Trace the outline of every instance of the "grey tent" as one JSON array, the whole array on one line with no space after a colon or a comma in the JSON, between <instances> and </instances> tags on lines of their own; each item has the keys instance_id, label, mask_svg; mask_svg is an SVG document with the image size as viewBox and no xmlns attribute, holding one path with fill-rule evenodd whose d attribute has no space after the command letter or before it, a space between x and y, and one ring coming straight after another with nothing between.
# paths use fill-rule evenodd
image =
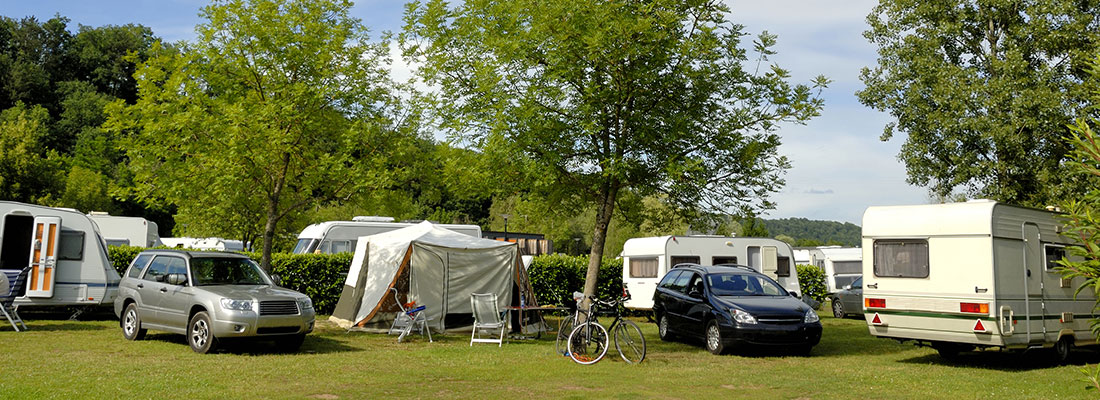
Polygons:
<instances>
[{"instance_id":1,"label":"grey tent","mask_svg":"<svg viewBox=\"0 0 1100 400\"><path fill-rule=\"evenodd\" d=\"M399 309L390 288L396 288L403 303L412 302L426 307L425 311L430 327L439 330L448 329L447 320L462 320L461 316L472 314L470 298L472 293L497 293L500 308L517 302L512 293L520 293L525 296L528 305L537 305L515 243L471 237L424 222L406 228L359 238L346 282L331 319L343 327L385 328Z\"/></svg>"}]
</instances>

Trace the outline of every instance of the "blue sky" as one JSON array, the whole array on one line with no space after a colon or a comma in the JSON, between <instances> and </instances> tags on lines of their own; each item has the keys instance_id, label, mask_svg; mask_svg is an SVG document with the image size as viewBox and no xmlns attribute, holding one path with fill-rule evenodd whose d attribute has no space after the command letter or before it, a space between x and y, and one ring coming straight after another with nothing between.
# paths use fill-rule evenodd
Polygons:
<instances>
[{"instance_id":1,"label":"blue sky","mask_svg":"<svg viewBox=\"0 0 1100 400\"><path fill-rule=\"evenodd\" d=\"M874 0L823 1L819 0L725 0L731 5L733 21L745 25L747 32L754 34L766 30L779 36L778 54L770 60L791 71L795 82L807 82L820 73L834 81L823 94L826 104L821 116L802 126L785 126L779 131L784 139L780 152L792 159L792 168L786 176L787 186L773 198L778 207L765 214L766 218L798 217L849 222L861 225L862 213L868 206L928 203L929 198L925 189L908 185L903 165L896 160L904 135L896 135L890 143L877 140L890 116L861 106L853 94L863 86L858 77L860 68L875 65L875 48L861 36L866 27L865 18L875 4ZM43 21L58 13L71 20L70 29L75 31L78 25L96 26L135 23L150 27L156 35L170 41L194 39L194 26L201 21L197 14L206 0L5 0L0 7L0 15L16 18L33 15ZM352 14L364 21L376 39L382 31L398 31L402 26L403 1L358 0ZM408 69L403 64L394 69Z\"/></svg>"}]
</instances>

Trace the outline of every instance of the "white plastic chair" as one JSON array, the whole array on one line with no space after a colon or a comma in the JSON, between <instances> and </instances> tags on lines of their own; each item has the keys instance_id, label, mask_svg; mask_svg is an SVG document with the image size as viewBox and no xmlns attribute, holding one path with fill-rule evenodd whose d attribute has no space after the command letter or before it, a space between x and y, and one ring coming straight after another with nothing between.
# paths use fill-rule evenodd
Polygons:
<instances>
[{"instance_id":1,"label":"white plastic chair","mask_svg":"<svg viewBox=\"0 0 1100 400\"><path fill-rule=\"evenodd\" d=\"M427 320L423 312L426 307L422 305L408 309L403 305L398 297L398 292L396 288L391 288L396 302L401 311L397 314L393 323L389 331L389 334L399 333L398 342L401 342L413 329L417 329L422 335L426 334L429 338L429 342L433 342L430 332L430 328L427 325Z\"/></svg>"},{"instance_id":2,"label":"white plastic chair","mask_svg":"<svg viewBox=\"0 0 1100 400\"><path fill-rule=\"evenodd\" d=\"M474 318L474 322L470 345L471 347L475 342L484 343L498 343L498 347L502 346L505 328L507 324L503 319L498 306L496 294L489 293L485 294L472 293L471 296L471 302ZM490 337L482 338L481 334L483 330L495 334L498 329L500 334L496 338Z\"/></svg>"}]
</instances>

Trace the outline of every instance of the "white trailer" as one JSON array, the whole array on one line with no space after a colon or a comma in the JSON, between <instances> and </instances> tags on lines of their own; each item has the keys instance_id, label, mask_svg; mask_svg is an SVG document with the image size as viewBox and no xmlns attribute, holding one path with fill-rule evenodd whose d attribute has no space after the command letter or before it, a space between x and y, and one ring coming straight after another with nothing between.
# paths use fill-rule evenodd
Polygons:
<instances>
[{"instance_id":1,"label":"white trailer","mask_svg":"<svg viewBox=\"0 0 1100 400\"><path fill-rule=\"evenodd\" d=\"M57 208L0 200L0 270L11 280L29 265L30 269L24 288L17 288L19 295L13 302L19 307L35 306L111 305L117 295L120 276L109 261L105 244L95 223L86 215L76 210Z\"/></svg>"},{"instance_id":2,"label":"white trailer","mask_svg":"<svg viewBox=\"0 0 1100 400\"><path fill-rule=\"evenodd\" d=\"M97 225L107 245L116 246L122 245L144 247L148 248L162 245L158 231L158 225L154 222L138 217L112 216L102 211L94 211L87 214Z\"/></svg>"},{"instance_id":3,"label":"white trailer","mask_svg":"<svg viewBox=\"0 0 1100 400\"><path fill-rule=\"evenodd\" d=\"M416 223L393 222L393 217L356 216L352 221L327 221L307 226L298 236L298 241L293 251L296 254L309 254L314 253L331 254L354 251L359 237L377 234L416 225ZM482 237L481 227L475 225L453 224L437 224L435 225L456 232L478 238Z\"/></svg>"},{"instance_id":4,"label":"white trailer","mask_svg":"<svg viewBox=\"0 0 1100 400\"><path fill-rule=\"evenodd\" d=\"M637 310L652 310L653 296L658 282L675 264L692 263L704 265L735 264L748 266L774 279L789 291L801 294L799 284L794 266L792 249L786 242L768 238L705 236L662 236L629 239L625 242L621 256L623 260L623 281L631 293L631 299L625 303L625 307Z\"/></svg>"},{"instance_id":5,"label":"white trailer","mask_svg":"<svg viewBox=\"0 0 1100 400\"><path fill-rule=\"evenodd\" d=\"M808 249L812 265L818 266L824 272L826 279L827 292L831 294L835 293L859 278L863 272L862 259L863 253L861 248L848 248L837 246L822 246Z\"/></svg>"},{"instance_id":6,"label":"white trailer","mask_svg":"<svg viewBox=\"0 0 1100 400\"><path fill-rule=\"evenodd\" d=\"M870 334L901 341L914 340L920 345L930 345L946 358L978 346L1021 350L1054 346L1060 359L1066 357L1073 346L1097 344L1090 331L1090 323L1096 316L1093 310L1096 299L1089 290L1083 291L1075 300L1074 292L1083 279L1066 280L1056 270L1056 262L1066 256L1066 246L1072 243L1058 233L1063 229L1055 212L1013 206L986 200L962 203L931 205L871 207L865 211L862 229L864 311Z\"/></svg>"},{"instance_id":7,"label":"white trailer","mask_svg":"<svg viewBox=\"0 0 1100 400\"><path fill-rule=\"evenodd\" d=\"M182 237L174 237L170 238L160 238L163 245L174 248L216 251L244 251L248 250L241 240L234 240L215 237L202 238Z\"/></svg>"}]
</instances>

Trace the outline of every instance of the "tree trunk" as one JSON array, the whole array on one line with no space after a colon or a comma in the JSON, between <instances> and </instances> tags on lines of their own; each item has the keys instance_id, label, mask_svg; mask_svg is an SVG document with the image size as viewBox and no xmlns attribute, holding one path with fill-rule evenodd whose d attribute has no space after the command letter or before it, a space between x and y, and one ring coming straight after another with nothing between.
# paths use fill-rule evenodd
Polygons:
<instances>
[{"instance_id":1,"label":"tree trunk","mask_svg":"<svg viewBox=\"0 0 1100 400\"><path fill-rule=\"evenodd\" d=\"M607 231L614 211L618 188L617 182L612 182L602 187L600 195L600 202L597 209L596 220L593 236L593 242L590 254L590 258L584 286L584 290L585 298L582 302L584 308L588 308L590 302L589 297L595 294L598 282L598 275L606 240Z\"/></svg>"},{"instance_id":2,"label":"tree trunk","mask_svg":"<svg viewBox=\"0 0 1100 400\"><path fill-rule=\"evenodd\" d=\"M270 274L272 272L271 267L271 256L277 220L276 208L277 206L274 201L268 201L266 220L264 227L262 255L260 265L263 270Z\"/></svg>"}]
</instances>

